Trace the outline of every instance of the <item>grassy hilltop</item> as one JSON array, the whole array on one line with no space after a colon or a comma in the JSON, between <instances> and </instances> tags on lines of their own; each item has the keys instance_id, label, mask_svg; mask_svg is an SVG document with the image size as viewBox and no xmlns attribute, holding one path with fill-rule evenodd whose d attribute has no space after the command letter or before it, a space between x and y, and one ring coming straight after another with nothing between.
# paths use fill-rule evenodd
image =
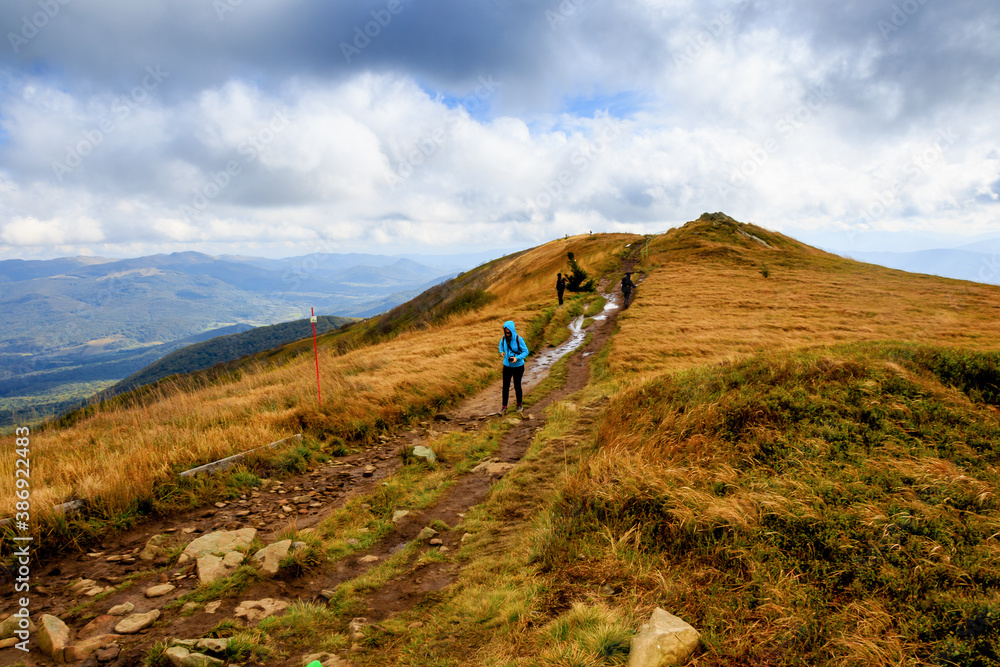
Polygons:
<instances>
[{"instance_id":1,"label":"grassy hilltop","mask_svg":"<svg viewBox=\"0 0 1000 667\"><path fill-rule=\"evenodd\" d=\"M591 357L587 387L546 409L545 422L523 459L461 523L474 536L457 555L457 582L368 631L359 665L615 665L627 660L628 639L658 605L700 629L703 649L692 665L1000 665L1000 287L905 273L837 257L718 213L706 216L658 236L604 235L570 237L490 263L431 290L390 313L321 337L323 405L317 406L311 342L266 352L214 374L191 375L129 394L34 433L33 499L44 506L82 496L92 500L85 523L68 524L54 516L40 526L41 535L106 531L223 492L226 484L194 488L172 482L175 471L303 431L299 461L368 445L378 436L453 404L498 377L493 349L503 320L515 319L532 346L559 339L571 312L582 312L586 299L556 311L552 284L570 250L591 274L618 283L623 258L635 259L640 289L603 350ZM386 584L386 575L339 587L328 607L302 603L290 615L262 623L252 640L274 655L348 646L346 626L366 594ZM341 559L348 530L383 525L389 490L324 526L319 561ZM0 478L2 505L11 506L13 481ZM441 445L458 448L458 436Z\"/></svg>"}]
</instances>

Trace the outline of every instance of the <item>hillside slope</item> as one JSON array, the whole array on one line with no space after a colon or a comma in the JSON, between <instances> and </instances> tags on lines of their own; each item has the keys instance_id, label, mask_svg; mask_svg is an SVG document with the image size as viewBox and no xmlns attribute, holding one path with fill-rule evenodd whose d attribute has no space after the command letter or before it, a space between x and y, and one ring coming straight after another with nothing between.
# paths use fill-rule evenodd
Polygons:
<instances>
[{"instance_id":1,"label":"hillside slope","mask_svg":"<svg viewBox=\"0 0 1000 667\"><path fill-rule=\"evenodd\" d=\"M224 372L171 379L124 396L32 435L32 500L40 505L34 533L49 557L40 575L50 589L43 608L67 620L76 634L119 602L163 612L148 632L115 640L119 664L166 665L166 638L230 637L224 657L247 665L300 666L306 655L327 650L360 665L621 665L629 657L631 639L656 606L678 615L702 633L692 665L993 665L1000 650L1000 546L1000 336L1000 288L901 272L846 260L721 214L708 214L661 236L595 235L558 240L467 272L387 314L321 337L322 404L317 403L312 349L302 341L229 365ZM514 319L537 355L579 316L586 343L530 389L527 414L489 419L498 399L496 345L502 321ZM246 554L284 539L303 541L304 549L282 560L274 578L245 563L213 584L199 584L198 569L176 557L193 534L247 527L258 531ZM553 276L564 267L570 251L610 295L626 269L640 283L631 307L617 314L597 295L572 295L564 309L554 308ZM237 470L207 478L177 479L181 469L300 432L304 440L255 455ZM258 622L235 618L239 603L268 597L291 604L285 612ZM75 497L91 500L79 519L46 518L45 505ZM152 561L127 563L156 532L169 547ZM90 575L108 588L85 600L70 587ZM163 577L177 587L155 600L143 592ZM96 553L57 555L55 545L75 542ZM414 456L414 445L429 446L440 458L429 464ZM14 485L0 479L0 497L12 498ZM18 657L0 650L0 666Z\"/></svg>"}]
</instances>

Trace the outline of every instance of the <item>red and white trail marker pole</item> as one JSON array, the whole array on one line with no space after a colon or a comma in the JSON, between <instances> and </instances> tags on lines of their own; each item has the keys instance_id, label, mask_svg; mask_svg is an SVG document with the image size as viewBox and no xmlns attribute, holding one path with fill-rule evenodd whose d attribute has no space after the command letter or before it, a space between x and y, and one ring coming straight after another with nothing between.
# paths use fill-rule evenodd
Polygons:
<instances>
[{"instance_id":1,"label":"red and white trail marker pole","mask_svg":"<svg viewBox=\"0 0 1000 667\"><path fill-rule=\"evenodd\" d=\"M318 345L316 333L316 326L317 318L314 313L314 309L312 307L310 320L312 324L316 365L317 388L318 402L321 406L322 400L320 386L320 377L318 353Z\"/></svg>"}]
</instances>

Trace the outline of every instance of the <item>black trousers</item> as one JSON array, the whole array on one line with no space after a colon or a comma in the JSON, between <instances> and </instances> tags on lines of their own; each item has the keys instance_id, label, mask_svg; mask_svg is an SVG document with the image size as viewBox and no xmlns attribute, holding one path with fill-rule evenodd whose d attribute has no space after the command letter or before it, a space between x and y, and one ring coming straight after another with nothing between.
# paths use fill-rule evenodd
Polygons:
<instances>
[{"instance_id":1,"label":"black trousers","mask_svg":"<svg viewBox=\"0 0 1000 667\"><path fill-rule=\"evenodd\" d=\"M563 305L563 297L564 291L562 290L557 290L559 305Z\"/></svg>"},{"instance_id":2,"label":"black trousers","mask_svg":"<svg viewBox=\"0 0 1000 667\"><path fill-rule=\"evenodd\" d=\"M522 392L521 381L524 371L524 365L515 367L503 366L503 382L502 405L507 407L511 380L513 378L516 401L519 406L522 402Z\"/></svg>"}]
</instances>

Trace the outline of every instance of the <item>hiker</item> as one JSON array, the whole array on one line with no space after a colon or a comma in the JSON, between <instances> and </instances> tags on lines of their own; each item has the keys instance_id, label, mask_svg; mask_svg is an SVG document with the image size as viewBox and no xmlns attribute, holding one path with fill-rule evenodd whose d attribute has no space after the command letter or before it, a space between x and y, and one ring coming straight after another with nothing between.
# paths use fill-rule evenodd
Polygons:
<instances>
[{"instance_id":1,"label":"hiker","mask_svg":"<svg viewBox=\"0 0 1000 667\"><path fill-rule=\"evenodd\" d=\"M631 279L632 272L626 272L621 284L621 288L624 298L624 308L628 308L630 303L632 290L637 286Z\"/></svg>"},{"instance_id":2,"label":"hiker","mask_svg":"<svg viewBox=\"0 0 1000 667\"><path fill-rule=\"evenodd\" d=\"M556 286L558 297L559 306L563 306L563 297L567 282L566 278L564 277L562 273L558 273Z\"/></svg>"},{"instance_id":3,"label":"hiker","mask_svg":"<svg viewBox=\"0 0 1000 667\"><path fill-rule=\"evenodd\" d=\"M503 328L503 336L499 343L499 352L503 359L503 385L501 415L506 414L509 395L510 383L513 378L518 413L523 410L521 381L524 371L524 360L529 354L528 348L523 338L517 334L515 325L513 321L506 321Z\"/></svg>"}]
</instances>

